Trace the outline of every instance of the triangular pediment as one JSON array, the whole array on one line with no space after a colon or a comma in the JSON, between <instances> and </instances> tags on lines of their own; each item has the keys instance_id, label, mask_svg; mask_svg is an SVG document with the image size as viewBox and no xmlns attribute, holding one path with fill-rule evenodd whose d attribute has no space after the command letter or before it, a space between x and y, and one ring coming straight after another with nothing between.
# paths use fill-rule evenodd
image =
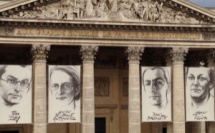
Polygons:
<instances>
[{"instance_id":1,"label":"triangular pediment","mask_svg":"<svg viewBox=\"0 0 215 133\"><path fill-rule=\"evenodd\" d=\"M17 18L40 19L70 20L101 21L106 21L129 22L133 22L156 23L175 23L196 24L211 23L215 23L215 13L208 10L195 5L186 1L176 0L114 0L72 0L50 1L39 1L35 0L27 1L23 0L19 0L14 2L0 6L0 11L3 17Z\"/></svg>"}]
</instances>

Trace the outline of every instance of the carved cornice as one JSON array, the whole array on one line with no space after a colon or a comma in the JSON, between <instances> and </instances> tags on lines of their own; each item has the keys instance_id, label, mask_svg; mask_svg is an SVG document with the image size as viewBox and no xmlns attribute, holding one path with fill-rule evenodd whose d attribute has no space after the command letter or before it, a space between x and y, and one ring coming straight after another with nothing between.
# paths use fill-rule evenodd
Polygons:
<instances>
[{"instance_id":1,"label":"carved cornice","mask_svg":"<svg viewBox=\"0 0 215 133\"><path fill-rule=\"evenodd\" d=\"M176 47L172 49L170 53L170 55L172 59L173 62L184 62L186 55L188 51L188 48Z\"/></svg>"},{"instance_id":2,"label":"carved cornice","mask_svg":"<svg viewBox=\"0 0 215 133\"><path fill-rule=\"evenodd\" d=\"M32 9L33 7L44 6L50 3L52 3L60 0L30 0L28 1L24 0L20 1L22 0L17 1L19 0L6 4L0 5L0 16L5 16L5 17L15 13L23 11L28 9Z\"/></svg>"},{"instance_id":3,"label":"carved cornice","mask_svg":"<svg viewBox=\"0 0 215 133\"><path fill-rule=\"evenodd\" d=\"M166 0L160 0L160 2L162 2L166 4L166 6L168 6L172 8L177 10L182 11L200 20L201 18L201 20L206 22L215 23L215 14L213 12L209 11L207 11L207 9L202 8L198 6L196 6L193 8L192 9L193 3L192 6L189 7L187 6L192 4L186 1L182 1ZM199 10L198 12L195 8L198 8Z\"/></svg>"},{"instance_id":4,"label":"carved cornice","mask_svg":"<svg viewBox=\"0 0 215 133\"><path fill-rule=\"evenodd\" d=\"M88 45L90 46L82 46L80 50L80 52L82 55L83 62L84 61L94 61L96 53L98 52L98 46L92 46Z\"/></svg>"},{"instance_id":5,"label":"carved cornice","mask_svg":"<svg viewBox=\"0 0 215 133\"><path fill-rule=\"evenodd\" d=\"M75 29L102 30L111 30L109 29L116 30L126 30L151 31L172 31L185 32L189 31L194 32L198 32L213 33L215 32L215 25L203 25L205 26L200 25L180 24L152 24L148 23L144 24L137 22L128 23L114 22L96 22L96 23L88 21L71 21L55 20L51 21L43 20L35 20L27 19L29 20L22 19L2 18L0 18L0 26L8 28L4 30L8 30L9 26L11 28L10 29L18 27L24 27L29 28L34 27L40 27L59 28L64 29L62 28L71 29Z\"/></svg>"},{"instance_id":6,"label":"carved cornice","mask_svg":"<svg viewBox=\"0 0 215 133\"><path fill-rule=\"evenodd\" d=\"M143 51L144 53L144 48L142 47L128 47L126 50L127 55L128 53L128 58L127 58L129 62L134 62L132 61L137 62L138 61L139 62L141 58Z\"/></svg>"},{"instance_id":7,"label":"carved cornice","mask_svg":"<svg viewBox=\"0 0 215 133\"><path fill-rule=\"evenodd\" d=\"M41 44L39 45L33 45L32 47L32 51L33 59L36 60L46 60L48 57L48 53L50 49L50 46L44 46Z\"/></svg>"}]
</instances>

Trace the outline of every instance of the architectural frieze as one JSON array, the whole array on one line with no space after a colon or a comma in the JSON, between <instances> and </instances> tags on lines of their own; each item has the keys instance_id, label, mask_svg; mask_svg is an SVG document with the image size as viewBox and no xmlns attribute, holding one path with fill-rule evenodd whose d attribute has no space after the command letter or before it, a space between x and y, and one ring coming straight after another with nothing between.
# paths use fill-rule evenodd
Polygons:
<instances>
[{"instance_id":1,"label":"architectural frieze","mask_svg":"<svg viewBox=\"0 0 215 133\"><path fill-rule=\"evenodd\" d=\"M185 33L181 32L177 32L171 31L173 32L163 31L126 31L122 30L114 31L107 30L103 31L87 30L78 30L62 29L52 28L54 29L46 28L12 28L6 27L8 28L0 28L0 36L8 36L27 37L25 36L32 37L54 37L52 38L58 37L65 38L69 37L80 38L99 38L106 39L104 38L111 39L109 38L116 39L155 39L155 40L159 39L178 40L204 40L204 38L203 37L207 35L202 36L202 33L196 32L187 32ZM207 40L214 39L208 37Z\"/></svg>"},{"instance_id":2,"label":"architectural frieze","mask_svg":"<svg viewBox=\"0 0 215 133\"><path fill-rule=\"evenodd\" d=\"M166 6L165 7L165 2L156 1L152 0L136 1L131 2L128 0L113 1L109 0L101 0L95 1L97 0L87 1L81 0L65 1L65 0L60 2L47 5L48 6L36 7L31 10L27 10L16 13L9 16L12 18L21 18L44 19L52 19L75 20L82 20L105 21L114 21L137 22L142 22L165 23L181 23L200 24L204 22L190 16L184 12L175 10Z\"/></svg>"}]
</instances>

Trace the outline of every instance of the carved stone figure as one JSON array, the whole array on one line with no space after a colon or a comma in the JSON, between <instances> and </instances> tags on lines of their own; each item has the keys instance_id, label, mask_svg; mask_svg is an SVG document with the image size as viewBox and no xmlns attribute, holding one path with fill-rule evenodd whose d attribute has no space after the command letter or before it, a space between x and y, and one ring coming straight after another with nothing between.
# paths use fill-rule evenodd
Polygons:
<instances>
[{"instance_id":1,"label":"carved stone figure","mask_svg":"<svg viewBox=\"0 0 215 133\"><path fill-rule=\"evenodd\" d=\"M73 11L77 18L83 18L85 11L85 5L86 7L85 2L84 0L75 0L74 4L75 2L74 7L74 11Z\"/></svg>"},{"instance_id":2,"label":"carved stone figure","mask_svg":"<svg viewBox=\"0 0 215 133\"><path fill-rule=\"evenodd\" d=\"M64 6L66 6L70 4L71 2L71 0L59 0L61 1L61 5Z\"/></svg>"},{"instance_id":3,"label":"carved stone figure","mask_svg":"<svg viewBox=\"0 0 215 133\"><path fill-rule=\"evenodd\" d=\"M155 22L159 20L161 13L160 14L161 10L163 4L159 5L157 1L153 4L151 3L150 2L149 8L149 12L148 16L149 20L152 20L150 21Z\"/></svg>"},{"instance_id":4,"label":"carved stone figure","mask_svg":"<svg viewBox=\"0 0 215 133\"><path fill-rule=\"evenodd\" d=\"M140 13L140 18L143 20L148 20L149 16L148 17L149 13L149 10L148 6L149 8L148 1L146 0L142 0L141 3L141 7L142 9Z\"/></svg>"},{"instance_id":5,"label":"carved stone figure","mask_svg":"<svg viewBox=\"0 0 215 133\"><path fill-rule=\"evenodd\" d=\"M106 0L98 0L98 2L96 6L95 7L95 15L98 17L105 17L107 15L108 11L108 7L106 3Z\"/></svg>"},{"instance_id":6,"label":"carved stone figure","mask_svg":"<svg viewBox=\"0 0 215 133\"><path fill-rule=\"evenodd\" d=\"M131 10L132 3L129 2L129 0L120 0L118 6L118 11L119 15L123 18L121 19L133 19L134 17L134 15L132 11Z\"/></svg>"},{"instance_id":7,"label":"carved stone figure","mask_svg":"<svg viewBox=\"0 0 215 133\"><path fill-rule=\"evenodd\" d=\"M91 17L95 16L95 12L93 8L93 3L95 0L90 1L92 0L87 0L86 5L86 15L85 13L86 17Z\"/></svg>"},{"instance_id":8,"label":"carved stone figure","mask_svg":"<svg viewBox=\"0 0 215 133\"><path fill-rule=\"evenodd\" d=\"M41 7L37 7L31 10L22 11L16 14L11 15L10 17L19 18L23 18L56 19L60 19L73 20L77 19L81 20L85 20L90 19L88 20L117 21L139 21L146 22L148 21L156 23L191 23L196 24L203 23L194 18L190 17L186 14L180 11L174 10L166 6L158 0L125 0L62 0L61 2L50 4L46 6Z\"/></svg>"},{"instance_id":9,"label":"carved stone figure","mask_svg":"<svg viewBox=\"0 0 215 133\"><path fill-rule=\"evenodd\" d=\"M108 5L110 10L114 12L118 11L117 10L117 0L108 0L109 5L108 3Z\"/></svg>"},{"instance_id":10,"label":"carved stone figure","mask_svg":"<svg viewBox=\"0 0 215 133\"><path fill-rule=\"evenodd\" d=\"M52 7L50 7L48 11L47 9L45 13L46 18L50 18L53 19L58 18L58 10L56 8Z\"/></svg>"}]
</instances>

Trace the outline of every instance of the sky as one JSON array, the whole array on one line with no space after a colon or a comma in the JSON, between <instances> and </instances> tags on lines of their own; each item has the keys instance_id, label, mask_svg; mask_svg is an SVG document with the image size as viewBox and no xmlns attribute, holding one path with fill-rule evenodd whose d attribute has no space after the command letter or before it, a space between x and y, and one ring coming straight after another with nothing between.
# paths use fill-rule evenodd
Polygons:
<instances>
[{"instance_id":1,"label":"sky","mask_svg":"<svg viewBox=\"0 0 215 133\"><path fill-rule=\"evenodd\" d=\"M187 0L195 4L200 5L204 7L214 7L215 9L215 0Z\"/></svg>"}]
</instances>

